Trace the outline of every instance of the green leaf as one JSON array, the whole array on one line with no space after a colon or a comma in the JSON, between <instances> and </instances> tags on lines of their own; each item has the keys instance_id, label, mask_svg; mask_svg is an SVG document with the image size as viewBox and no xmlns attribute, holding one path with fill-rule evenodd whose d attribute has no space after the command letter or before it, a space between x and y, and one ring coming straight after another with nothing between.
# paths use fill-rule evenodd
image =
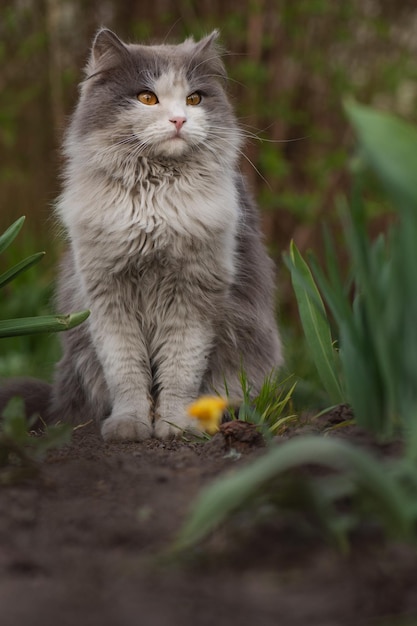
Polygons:
<instances>
[{"instance_id":1,"label":"green leaf","mask_svg":"<svg viewBox=\"0 0 417 626\"><path fill-rule=\"evenodd\" d=\"M324 231L325 265L328 276L328 280L321 269L316 258L313 254L309 253L309 263L318 286L337 324L341 324L341 321L349 323L353 334L352 316L350 302L348 295L349 289L346 288L338 267L339 261L329 230L325 226ZM347 215L347 208L339 201L341 215Z\"/></svg>"},{"instance_id":2,"label":"green leaf","mask_svg":"<svg viewBox=\"0 0 417 626\"><path fill-rule=\"evenodd\" d=\"M86 310L81 312L65 315L53 316L55 315L24 318L12 320L4 320L0 321L0 338L5 337L9 337L47 332L58 332L68 330L80 324L89 317L90 311Z\"/></svg>"},{"instance_id":3,"label":"green leaf","mask_svg":"<svg viewBox=\"0 0 417 626\"><path fill-rule=\"evenodd\" d=\"M174 551L182 550L196 544L222 523L229 516L270 485L272 480L282 473L306 464L316 464L344 472L349 472L356 484L364 488L381 513L381 521L403 538L411 536L413 523L407 496L399 482L394 480L381 463L374 459L370 454L342 441L317 437L299 437L272 449L261 458L227 477L223 476L200 493L173 547Z\"/></svg>"},{"instance_id":4,"label":"green leaf","mask_svg":"<svg viewBox=\"0 0 417 626\"><path fill-rule=\"evenodd\" d=\"M13 280L21 273L28 269L32 266L40 261L44 256L46 252L40 252L35 254L34 254L21 261L7 271L0 275L0 288L5 286L5 285Z\"/></svg>"},{"instance_id":5,"label":"green leaf","mask_svg":"<svg viewBox=\"0 0 417 626\"><path fill-rule=\"evenodd\" d=\"M12 242L16 237L20 231L22 227L25 220L24 215L16 221L0 236L0 253L4 251Z\"/></svg>"},{"instance_id":6,"label":"green leaf","mask_svg":"<svg viewBox=\"0 0 417 626\"><path fill-rule=\"evenodd\" d=\"M343 323L340 328L340 356L344 374L347 394L357 422L361 426L378 434L386 433L391 424L386 419L386 414L384 390L381 386L380 373L378 363L375 359L375 354L369 343L369 335L363 330L360 338L361 331L357 322L356 327L356 340L352 342L352 335Z\"/></svg>"},{"instance_id":7,"label":"green leaf","mask_svg":"<svg viewBox=\"0 0 417 626\"><path fill-rule=\"evenodd\" d=\"M403 209L417 209L417 129L409 124L395 117L349 101L345 103L345 109L349 119L357 133L364 157L372 167L397 206Z\"/></svg>"},{"instance_id":8,"label":"green leaf","mask_svg":"<svg viewBox=\"0 0 417 626\"><path fill-rule=\"evenodd\" d=\"M285 260L291 272L292 282L298 304L300 317L307 343L322 383L333 403L343 402L345 398L337 373L338 369L338 362L331 336L329 324L324 305L309 268L292 240L290 247L290 260Z\"/></svg>"}]
</instances>

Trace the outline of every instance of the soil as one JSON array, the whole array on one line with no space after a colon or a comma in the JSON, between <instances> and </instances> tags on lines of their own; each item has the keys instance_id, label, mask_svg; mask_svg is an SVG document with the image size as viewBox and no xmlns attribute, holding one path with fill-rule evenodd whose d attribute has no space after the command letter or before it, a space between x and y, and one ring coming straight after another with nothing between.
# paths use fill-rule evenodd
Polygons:
<instances>
[{"instance_id":1,"label":"soil","mask_svg":"<svg viewBox=\"0 0 417 626\"><path fill-rule=\"evenodd\" d=\"M409 626L417 622L417 550L410 545L385 541L375 529L365 529L352 538L350 550L344 555L316 532L302 532L287 520L277 518L244 531L232 527L221 529L185 558L172 562L158 558L174 539L197 493L217 476L245 465L266 451L258 437L239 433L227 424L226 433L219 433L208 443L174 441L166 444L153 439L143 443L105 444L91 425L75 431L71 444L48 455L37 478L0 488L0 626L134 626L228 626L233 623L242 626L333 626L342 625ZM330 428L346 419L345 409L313 423L307 422L281 438ZM335 428L334 434L375 447L374 443L354 426ZM377 448L385 454L394 450Z\"/></svg>"}]
</instances>

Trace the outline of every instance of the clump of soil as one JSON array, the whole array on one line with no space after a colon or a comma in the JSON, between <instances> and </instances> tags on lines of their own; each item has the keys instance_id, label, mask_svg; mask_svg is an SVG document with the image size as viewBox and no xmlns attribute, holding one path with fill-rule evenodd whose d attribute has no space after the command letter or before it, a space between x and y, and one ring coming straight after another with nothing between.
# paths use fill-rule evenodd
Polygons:
<instances>
[{"instance_id":1,"label":"clump of soil","mask_svg":"<svg viewBox=\"0 0 417 626\"><path fill-rule=\"evenodd\" d=\"M265 443L262 435L254 424L238 420L233 420L220 425L220 432L217 436L223 440L225 450L235 450L238 452L247 452L254 448L260 447L264 447Z\"/></svg>"},{"instance_id":2,"label":"clump of soil","mask_svg":"<svg viewBox=\"0 0 417 626\"><path fill-rule=\"evenodd\" d=\"M155 558L171 544L199 490L224 472L231 471L265 453L257 431L228 422L209 443L174 441L166 444L156 440L126 444L104 443L92 426L75 431L72 444L49 455L38 478L0 489L0 625L127 626L140 624L156 626L239 625L325 626L399 625L396 615L417 615L417 555L414 547L384 542L374 529L365 530L353 539L350 553L341 555L317 534L296 532L288 521L281 518L246 531L221 531L192 553L191 558L168 564ZM343 436L362 442L367 437L350 425ZM319 423L318 430L335 426L330 415ZM337 436L346 429L336 429ZM303 427L311 430L311 422Z\"/></svg>"}]
</instances>

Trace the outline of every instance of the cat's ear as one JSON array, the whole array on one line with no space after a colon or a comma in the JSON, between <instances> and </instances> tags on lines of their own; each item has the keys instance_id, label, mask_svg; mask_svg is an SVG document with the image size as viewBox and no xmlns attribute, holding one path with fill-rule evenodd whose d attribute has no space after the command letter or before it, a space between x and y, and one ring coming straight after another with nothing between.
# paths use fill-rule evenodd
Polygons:
<instances>
[{"instance_id":1,"label":"cat's ear","mask_svg":"<svg viewBox=\"0 0 417 626\"><path fill-rule=\"evenodd\" d=\"M220 34L218 30L214 30L214 31L196 43L194 45L193 57L198 61L198 67L204 67L209 68L211 73L218 76L220 78L226 78L227 74L223 63L221 57L223 50L217 43Z\"/></svg>"},{"instance_id":2,"label":"cat's ear","mask_svg":"<svg viewBox=\"0 0 417 626\"><path fill-rule=\"evenodd\" d=\"M219 29L218 31L217 29L205 37L195 44L197 53L205 52L213 48L220 35Z\"/></svg>"},{"instance_id":3,"label":"cat's ear","mask_svg":"<svg viewBox=\"0 0 417 626\"><path fill-rule=\"evenodd\" d=\"M108 29L102 28L97 33L93 41L91 53L87 68L87 72L93 71L100 67L117 59L124 58L127 53L127 49L124 43L119 39L115 33Z\"/></svg>"}]
</instances>

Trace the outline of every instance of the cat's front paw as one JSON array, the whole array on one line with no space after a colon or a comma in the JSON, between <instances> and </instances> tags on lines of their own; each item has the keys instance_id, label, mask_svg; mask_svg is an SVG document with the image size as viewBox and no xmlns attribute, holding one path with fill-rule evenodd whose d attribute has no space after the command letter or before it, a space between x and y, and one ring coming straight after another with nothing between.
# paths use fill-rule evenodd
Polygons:
<instances>
[{"instance_id":1,"label":"cat's front paw","mask_svg":"<svg viewBox=\"0 0 417 626\"><path fill-rule=\"evenodd\" d=\"M127 414L125 415L112 415L103 422L101 429L102 438L106 441L142 441L152 437L152 426L149 418L143 419L131 414Z\"/></svg>"}]
</instances>

